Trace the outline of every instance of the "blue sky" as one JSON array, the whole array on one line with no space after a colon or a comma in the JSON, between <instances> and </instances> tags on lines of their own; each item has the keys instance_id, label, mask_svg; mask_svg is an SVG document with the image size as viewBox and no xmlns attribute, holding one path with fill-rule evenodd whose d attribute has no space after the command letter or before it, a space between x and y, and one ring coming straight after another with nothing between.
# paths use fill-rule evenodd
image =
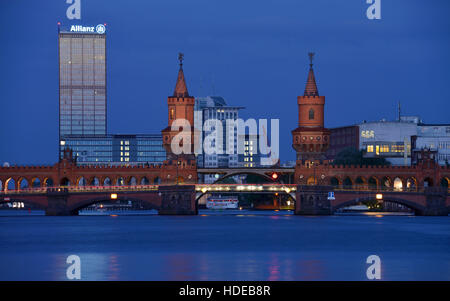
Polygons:
<instances>
[{"instance_id":1,"label":"blue sky","mask_svg":"<svg viewBox=\"0 0 450 301\"><path fill-rule=\"evenodd\" d=\"M0 0L0 164L6 161L15 164L53 164L58 159L58 88L57 23L89 25L107 23L108 133L157 133L167 125L167 96L173 92L178 68L177 55L181 50L185 55L184 69L190 94L195 96L220 95L231 105L247 107L240 115L245 118L280 118L280 144L282 161L295 159L290 132L297 124L296 96L303 94L308 68L308 51L315 51L315 73L320 95L326 96L326 127L350 125L365 120L392 119L396 118L397 102L401 101L404 115L419 115L427 123L450 123L450 67L450 1L382 0L381 20L367 20L365 0L290 0L258 1L170 0L134 1L82 0L81 21L67 20L65 0L38 1L24 0Z\"/></svg>"}]
</instances>

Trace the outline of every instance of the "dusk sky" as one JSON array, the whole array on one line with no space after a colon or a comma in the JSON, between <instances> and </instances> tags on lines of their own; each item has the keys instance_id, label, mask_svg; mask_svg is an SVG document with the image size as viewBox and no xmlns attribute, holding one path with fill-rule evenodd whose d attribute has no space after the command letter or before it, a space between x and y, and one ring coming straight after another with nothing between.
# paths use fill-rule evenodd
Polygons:
<instances>
[{"instance_id":1,"label":"dusk sky","mask_svg":"<svg viewBox=\"0 0 450 301\"><path fill-rule=\"evenodd\" d=\"M0 164L54 164L58 159L58 48L57 21L66 26L73 24L91 26L107 22L107 100L108 134L159 133L167 124L167 97L173 93L178 70L177 52L184 52L184 69L189 92L192 96L221 95L229 105L246 107L239 115L244 118L280 118L281 161L294 160L295 153L291 146L291 132L297 125L297 96L303 94L309 66L307 52L316 52L314 67L319 93L326 97L325 126L332 127L351 125L365 120L396 119L398 100L404 115L419 115L425 123L450 123L450 18L450 1L382 0L381 20L370 20L366 18L367 0L279 0L267 1L161 0L129 1L81 0L81 20L68 20L66 16L67 5L65 0L38 1L26 0L0 0Z\"/></svg>"}]
</instances>

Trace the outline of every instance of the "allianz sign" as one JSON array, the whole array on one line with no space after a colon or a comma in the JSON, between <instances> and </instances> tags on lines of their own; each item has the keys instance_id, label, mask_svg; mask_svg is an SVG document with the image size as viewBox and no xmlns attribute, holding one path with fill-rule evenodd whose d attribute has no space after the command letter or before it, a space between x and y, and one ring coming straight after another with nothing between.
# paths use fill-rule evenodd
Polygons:
<instances>
[{"instance_id":1,"label":"allianz sign","mask_svg":"<svg viewBox=\"0 0 450 301\"><path fill-rule=\"evenodd\" d=\"M70 32L74 32L93 33L104 34L106 31L106 27L102 24L98 24L100 25L89 27L91 26L72 25L70 29Z\"/></svg>"}]
</instances>

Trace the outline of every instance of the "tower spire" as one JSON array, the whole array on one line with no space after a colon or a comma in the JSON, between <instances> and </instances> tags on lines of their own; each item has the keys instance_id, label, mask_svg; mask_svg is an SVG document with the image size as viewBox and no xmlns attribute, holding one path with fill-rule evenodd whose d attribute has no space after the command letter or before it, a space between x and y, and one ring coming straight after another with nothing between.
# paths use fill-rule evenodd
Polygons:
<instances>
[{"instance_id":1,"label":"tower spire","mask_svg":"<svg viewBox=\"0 0 450 301\"><path fill-rule=\"evenodd\" d=\"M311 52L308 53L308 54L310 61L310 67L306 85L305 89L304 96L319 96L319 95L315 79L313 68L313 60L315 53Z\"/></svg>"},{"instance_id":2,"label":"tower spire","mask_svg":"<svg viewBox=\"0 0 450 301\"><path fill-rule=\"evenodd\" d=\"M183 66L184 55L183 53L179 53L178 57L180 68L178 74L177 80L173 97L188 97L189 95L186 84L183 70L182 66Z\"/></svg>"}]
</instances>

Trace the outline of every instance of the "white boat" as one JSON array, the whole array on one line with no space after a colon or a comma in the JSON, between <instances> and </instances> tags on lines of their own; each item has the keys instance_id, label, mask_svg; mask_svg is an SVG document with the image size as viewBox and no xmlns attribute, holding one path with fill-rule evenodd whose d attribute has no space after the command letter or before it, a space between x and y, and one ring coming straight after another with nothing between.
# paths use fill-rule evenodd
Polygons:
<instances>
[{"instance_id":1,"label":"white boat","mask_svg":"<svg viewBox=\"0 0 450 301\"><path fill-rule=\"evenodd\" d=\"M218 196L212 196L207 199L206 206L207 209L237 209L238 207L238 198L234 196L224 196L226 197Z\"/></svg>"}]
</instances>

